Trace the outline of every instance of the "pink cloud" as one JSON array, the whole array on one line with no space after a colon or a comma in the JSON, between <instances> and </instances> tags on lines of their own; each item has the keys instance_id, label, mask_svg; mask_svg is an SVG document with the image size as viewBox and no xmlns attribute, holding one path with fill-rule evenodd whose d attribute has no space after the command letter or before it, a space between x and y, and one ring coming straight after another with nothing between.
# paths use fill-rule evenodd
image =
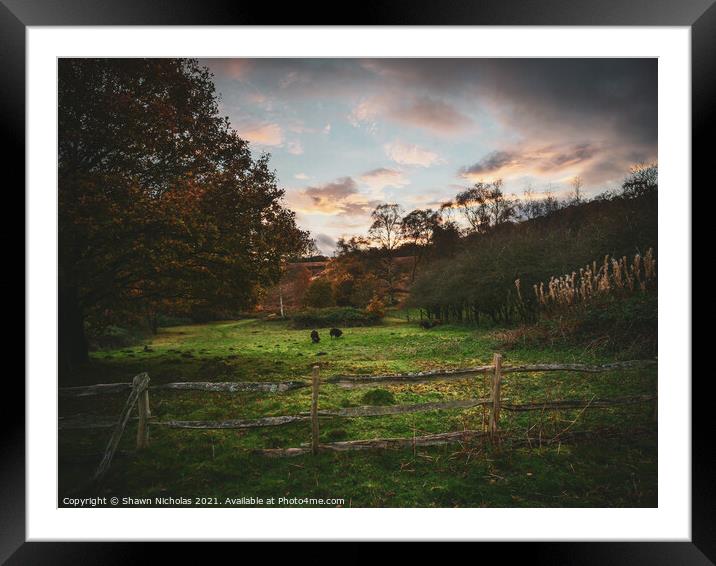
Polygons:
<instances>
[{"instance_id":1,"label":"pink cloud","mask_svg":"<svg viewBox=\"0 0 716 566\"><path fill-rule=\"evenodd\" d=\"M424 167L428 167L435 164L443 163L445 161L438 154L434 152L414 144L403 143L399 141L395 141L384 145L384 149L387 155L395 162L404 165L412 165Z\"/></svg>"},{"instance_id":2,"label":"pink cloud","mask_svg":"<svg viewBox=\"0 0 716 566\"><path fill-rule=\"evenodd\" d=\"M426 130L432 133L440 135L451 135L468 130L474 125L470 117L462 113L450 104L442 100L428 97L422 97L407 99L402 95L374 96L361 100L353 109L348 117L349 122L356 127L365 126L371 131L375 131L379 124L379 120L383 119Z\"/></svg>"},{"instance_id":3,"label":"pink cloud","mask_svg":"<svg viewBox=\"0 0 716 566\"><path fill-rule=\"evenodd\" d=\"M270 123L260 124L237 129L240 137L247 140L252 143L259 145L272 146L280 146L283 142L283 132L281 128L278 124Z\"/></svg>"}]
</instances>

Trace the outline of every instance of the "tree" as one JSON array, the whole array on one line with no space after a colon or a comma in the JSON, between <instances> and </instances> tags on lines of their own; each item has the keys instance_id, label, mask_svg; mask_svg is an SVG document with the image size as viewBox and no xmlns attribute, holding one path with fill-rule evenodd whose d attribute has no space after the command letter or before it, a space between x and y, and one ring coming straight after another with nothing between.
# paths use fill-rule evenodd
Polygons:
<instances>
[{"instance_id":1,"label":"tree","mask_svg":"<svg viewBox=\"0 0 716 566\"><path fill-rule=\"evenodd\" d=\"M515 216L515 204L513 200L506 197L502 191L502 180L497 180L491 183L479 182L472 187L457 194L455 198L455 203L461 210L472 231L478 233L485 233L492 227L509 221Z\"/></svg>"},{"instance_id":2,"label":"tree","mask_svg":"<svg viewBox=\"0 0 716 566\"><path fill-rule=\"evenodd\" d=\"M582 201L582 197L581 190L583 186L583 179L579 176L575 176L570 182L572 189L568 197L569 203L574 204L580 204Z\"/></svg>"},{"instance_id":3,"label":"tree","mask_svg":"<svg viewBox=\"0 0 716 566\"><path fill-rule=\"evenodd\" d=\"M658 168L656 162L648 165L641 163L630 168L629 174L624 181L622 185L622 194L628 198L635 198L656 192L658 188Z\"/></svg>"},{"instance_id":4,"label":"tree","mask_svg":"<svg viewBox=\"0 0 716 566\"><path fill-rule=\"evenodd\" d=\"M432 241L433 232L435 227L439 225L441 220L439 214L431 209L416 209L407 214L402 220L401 227L401 233L404 239L412 243L415 247L415 257L411 277L411 281L415 280L415 275L418 263L423 258L425 249Z\"/></svg>"},{"instance_id":5,"label":"tree","mask_svg":"<svg viewBox=\"0 0 716 566\"><path fill-rule=\"evenodd\" d=\"M402 241L402 234L401 230L403 210L401 206L392 202L391 204L382 204L376 207L371 214L372 223L369 232L370 237L379 245L384 255L384 269L385 279L388 285L388 292L390 305L394 303L394 288L395 278L394 259L395 251Z\"/></svg>"},{"instance_id":6,"label":"tree","mask_svg":"<svg viewBox=\"0 0 716 566\"><path fill-rule=\"evenodd\" d=\"M369 248L370 242L367 238L360 236L353 236L348 239L343 237L339 238L336 244L336 249L334 254L336 257L340 257L352 255L355 255Z\"/></svg>"},{"instance_id":7,"label":"tree","mask_svg":"<svg viewBox=\"0 0 716 566\"><path fill-rule=\"evenodd\" d=\"M88 359L85 325L100 325L120 319L135 320L154 317L159 310L189 311L193 309L242 308L254 302L261 286L278 280L281 257L306 247L308 236L296 227L294 214L281 205L282 192L265 155L253 160L247 144L218 113L217 96L208 69L189 59L60 59L59 64L58 124L59 128L59 349L61 374Z\"/></svg>"},{"instance_id":8,"label":"tree","mask_svg":"<svg viewBox=\"0 0 716 566\"><path fill-rule=\"evenodd\" d=\"M532 188L528 187L523 194L523 198L516 203L515 207L518 215L524 220L528 220L549 215L557 211L561 207L561 203L550 190L545 191L538 196Z\"/></svg>"}]
</instances>

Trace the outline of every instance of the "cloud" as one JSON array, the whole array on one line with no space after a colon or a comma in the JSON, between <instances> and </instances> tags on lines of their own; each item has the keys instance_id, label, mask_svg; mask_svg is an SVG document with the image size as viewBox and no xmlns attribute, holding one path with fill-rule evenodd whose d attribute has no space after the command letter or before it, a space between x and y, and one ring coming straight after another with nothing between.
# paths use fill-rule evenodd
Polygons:
<instances>
[{"instance_id":1,"label":"cloud","mask_svg":"<svg viewBox=\"0 0 716 566\"><path fill-rule=\"evenodd\" d=\"M253 65L253 59L212 59L209 61L203 61L209 64L213 72L220 75L228 77L232 79L239 80L245 78L251 70Z\"/></svg>"},{"instance_id":2,"label":"cloud","mask_svg":"<svg viewBox=\"0 0 716 566\"><path fill-rule=\"evenodd\" d=\"M367 215L380 201L368 199L360 193L357 182L352 177L342 177L323 185L307 187L291 198L291 204L300 211L306 213L339 214L350 216L356 216Z\"/></svg>"},{"instance_id":3,"label":"cloud","mask_svg":"<svg viewBox=\"0 0 716 566\"><path fill-rule=\"evenodd\" d=\"M410 182L401 171L385 168L379 168L366 172L359 177L361 181L373 189L378 190L389 187L399 188L409 184Z\"/></svg>"},{"instance_id":4,"label":"cloud","mask_svg":"<svg viewBox=\"0 0 716 566\"><path fill-rule=\"evenodd\" d=\"M384 145L384 149L388 157L397 163L404 165L412 165L424 167L429 167L435 164L444 163L445 160L441 158L438 154L434 152L414 144L403 143L398 141L395 141Z\"/></svg>"},{"instance_id":5,"label":"cloud","mask_svg":"<svg viewBox=\"0 0 716 566\"><path fill-rule=\"evenodd\" d=\"M383 109L383 104L381 99L377 97L372 97L361 101L355 106L347 117L349 123L355 127L365 126L370 131L375 131L377 127L377 120Z\"/></svg>"},{"instance_id":6,"label":"cloud","mask_svg":"<svg viewBox=\"0 0 716 566\"><path fill-rule=\"evenodd\" d=\"M300 155L304 153L304 151L300 141L296 140L297 141L292 141L287 143L287 149L290 154L296 155Z\"/></svg>"},{"instance_id":7,"label":"cloud","mask_svg":"<svg viewBox=\"0 0 716 566\"><path fill-rule=\"evenodd\" d=\"M458 173L461 177L473 180L480 180L485 176L495 177L502 176L556 173L578 165L582 166L588 163L602 151L598 144L586 143L553 145L536 148L517 148L492 151L474 164L461 168Z\"/></svg>"},{"instance_id":8,"label":"cloud","mask_svg":"<svg viewBox=\"0 0 716 566\"><path fill-rule=\"evenodd\" d=\"M302 172L300 172L294 175L295 180L296 179L301 180L308 180L309 178L310 177L306 174Z\"/></svg>"},{"instance_id":9,"label":"cloud","mask_svg":"<svg viewBox=\"0 0 716 566\"><path fill-rule=\"evenodd\" d=\"M272 123L263 123L265 124L250 125L243 128L237 128L240 137L249 141L257 145L274 146L280 146L283 142L283 133L282 129L278 124Z\"/></svg>"},{"instance_id":10,"label":"cloud","mask_svg":"<svg viewBox=\"0 0 716 566\"><path fill-rule=\"evenodd\" d=\"M348 121L355 127L365 126L371 132L376 131L382 119L409 126L422 129L442 136L460 133L470 128L473 124L472 119L447 102L429 97L406 98L404 93L396 94L371 96L360 101L352 110L348 117Z\"/></svg>"},{"instance_id":11,"label":"cloud","mask_svg":"<svg viewBox=\"0 0 716 566\"><path fill-rule=\"evenodd\" d=\"M516 151L493 151L474 164L460 169L460 174L465 177L486 174L497 173L510 166L519 166L521 162L521 155Z\"/></svg>"},{"instance_id":12,"label":"cloud","mask_svg":"<svg viewBox=\"0 0 716 566\"><path fill-rule=\"evenodd\" d=\"M336 246L336 239L328 234L322 233L317 233L314 238L317 246L322 253L326 254L330 254L335 250Z\"/></svg>"},{"instance_id":13,"label":"cloud","mask_svg":"<svg viewBox=\"0 0 716 566\"><path fill-rule=\"evenodd\" d=\"M460 132L472 126L472 119L444 101L426 97L422 97L412 101L406 105L396 106L389 111L389 116L399 122L431 131L442 135Z\"/></svg>"}]
</instances>

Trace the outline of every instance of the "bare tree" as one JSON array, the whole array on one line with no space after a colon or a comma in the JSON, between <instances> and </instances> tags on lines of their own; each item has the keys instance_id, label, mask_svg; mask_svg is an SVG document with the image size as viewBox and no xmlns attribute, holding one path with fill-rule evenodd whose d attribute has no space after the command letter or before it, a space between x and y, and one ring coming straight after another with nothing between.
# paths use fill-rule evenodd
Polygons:
<instances>
[{"instance_id":1,"label":"bare tree","mask_svg":"<svg viewBox=\"0 0 716 566\"><path fill-rule=\"evenodd\" d=\"M506 197L502 191L502 180L499 179L491 183L479 182L472 187L456 195L455 202L460 208L473 232L486 233L490 228L509 221L514 217L516 212L514 199Z\"/></svg>"},{"instance_id":2,"label":"bare tree","mask_svg":"<svg viewBox=\"0 0 716 566\"><path fill-rule=\"evenodd\" d=\"M571 181L570 186L571 184L572 189L568 196L569 202L573 204L578 204L582 202L582 193L583 181L580 176L575 176Z\"/></svg>"},{"instance_id":3,"label":"bare tree","mask_svg":"<svg viewBox=\"0 0 716 566\"><path fill-rule=\"evenodd\" d=\"M394 304L394 286L395 280L394 257L395 251L401 243L403 238L401 229L402 223L403 209L399 204L392 203L390 204L382 204L376 207L371 214L372 223L369 232L371 239L378 244L384 253L385 277L389 287L389 303Z\"/></svg>"}]
</instances>

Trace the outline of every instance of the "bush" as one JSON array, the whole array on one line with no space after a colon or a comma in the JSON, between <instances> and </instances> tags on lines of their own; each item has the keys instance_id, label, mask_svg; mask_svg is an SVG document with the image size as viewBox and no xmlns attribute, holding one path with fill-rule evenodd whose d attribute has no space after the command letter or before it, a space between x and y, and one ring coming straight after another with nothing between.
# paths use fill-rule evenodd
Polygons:
<instances>
[{"instance_id":1,"label":"bush","mask_svg":"<svg viewBox=\"0 0 716 566\"><path fill-rule=\"evenodd\" d=\"M657 355L658 318L657 293L646 293L624 298L608 297L589 308L584 315L578 330L581 341L601 341L603 349L614 352L619 351L635 357L651 357Z\"/></svg>"},{"instance_id":2,"label":"bush","mask_svg":"<svg viewBox=\"0 0 716 566\"><path fill-rule=\"evenodd\" d=\"M334 302L333 291L330 281L326 279L316 279L310 283L305 293L303 300L304 306L315 308L324 308L333 306Z\"/></svg>"},{"instance_id":3,"label":"bush","mask_svg":"<svg viewBox=\"0 0 716 566\"><path fill-rule=\"evenodd\" d=\"M388 390L382 389L374 389L366 392L362 397L362 403L366 405L394 405L396 402L394 394Z\"/></svg>"},{"instance_id":4,"label":"bush","mask_svg":"<svg viewBox=\"0 0 716 566\"><path fill-rule=\"evenodd\" d=\"M306 309L297 313L294 313L292 317L293 323L296 328L321 328L342 326L346 327L369 326L380 324L382 318L377 314L350 307L331 307L333 308L313 309Z\"/></svg>"},{"instance_id":5,"label":"bush","mask_svg":"<svg viewBox=\"0 0 716 566\"><path fill-rule=\"evenodd\" d=\"M607 296L591 303L586 308L571 310L549 318L544 318L536 323L503 330L493 333L499 348L508 350L523 347L550 347L557 344L582 347L585 352L598 352L618 355L621 359L651 358L657 354L658 311L656 293L647 293L624 297Z\"/></svg>"},{"instance_id":6,"label":"bush","mask_svg":"<svg viewBox=\"0 0 716 566\"><path fill-rule=\"evenodd\" d=\"M374 314L382 318L385 316L385 304L378 296L374 296L366 308L366 311L372 314Z\"/></svg>"}]
</instances>

